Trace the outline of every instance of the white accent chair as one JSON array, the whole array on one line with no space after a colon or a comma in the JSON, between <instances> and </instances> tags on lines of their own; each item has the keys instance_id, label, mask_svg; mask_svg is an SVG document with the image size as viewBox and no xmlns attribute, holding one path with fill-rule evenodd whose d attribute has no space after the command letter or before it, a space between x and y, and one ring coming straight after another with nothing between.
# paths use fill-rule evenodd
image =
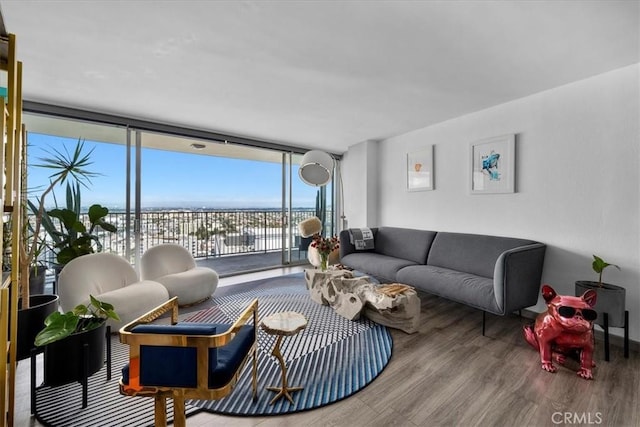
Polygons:
<instances>
[{"instance_id":1,"label":"white accent chair","mask_svg":"<svg viewBox=\"0 0 640 427\"><path fill-rule=\"evenodd\" d=\"M91 295L104 302L111 303L120 318L120 322L109 319L107 325L112 327L113 332L159 305L169 300L169 294L166 288L158 282L146 280L140 281L135 270L126 259L112 253L96 253L81 256L72 260L63 268L58 277L58 290L61 308L66 312L71 310L79 304L88 304Z\"/></svg>"},{"instance_id":2,"label":"white accent chair","mask_svg":"<svg viewBox=\"0 0 640 427\"><path fill-rule=\"evenodd\" d=\"M152 280L160 283L165 286L169 293L170 297L178 297L179 306L191 305L211 297L217 287L219 278L217 273L213 269L197 266L194 259L189 251L181 245L173 244L163 244L149 248L141 257L141 277L146 280Z\"/></svg>"}]
</instances>

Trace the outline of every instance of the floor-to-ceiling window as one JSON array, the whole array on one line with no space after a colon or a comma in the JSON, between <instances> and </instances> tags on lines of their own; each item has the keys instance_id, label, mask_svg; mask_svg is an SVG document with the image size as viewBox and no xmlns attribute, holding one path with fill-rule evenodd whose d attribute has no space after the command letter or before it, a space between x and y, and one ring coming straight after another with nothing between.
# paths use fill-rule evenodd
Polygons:
<instances>
[{"instance_id":1,"label":"floor-to-ceiling window","mask_svg":"<svg viewBox=\"0 0 640 427\"><path fill-rule=\"evenodd\" d=\"M188 248L194 256L223 274L257 269L293 262L304 262L304 258L297 256L297 246L290 252L297 230L289 230L294 225L289 222L288 204L282 201L290 198L282 188L297 188L298 184L291 184L291 177L284 165L288 157L279 151L240 146L223 142L200 140L140 131L139 135L140 145L140 197L141 217L139 233L140 251L155 245L169 242L178 243ZM303 218L314 213L313 197L315 189L307 187L296 196L295 214Z\"/></svg>"},{"instance_id":2,"label":"floor-to-ceiling window","mask_svg":"<svg viewBox=\"0 0 640 427\"><path fill-rule=\"evenodd\" d=\"M110 212L105 220L116 226L117 230L114 234L98 228L94 233L104 251L126 254L126 225L125 220L126 192L126 132L123 128L57 119L39 116L30 116L28 123L34 131L28 132L27 143L27 196L32 205L37 207L43 195L60 169L50 167L53 162L71 158L78 147L82 146L81 156L87 156L89 162L80 168L87 173L79 186L72 185L74 180L69 178L55 186L52 191L45 196L44 205L47 212L54 208L74 210L73 206L77 204L81 207L80 219L84 220L89 206L96 204L109 208ZM38 246L36 256L38 262L51 266L58 263L57 257L60 247L55 247L55 242L63 240L71 234L56 217L50 217L48 221L44 221L39 234L44 245ZM34 209L29 209L30 214L33 222Z\"/></svg>"},{"instance_id":3,"label":"floor-to-ceiling window","mask_svg":"<svg viewBox=\"0 0 640 427\"><path fill-rule=\"evenodd\" d=\"M279 150L257 148L210 140L180 137L167 134L37 115L26 115L29 130L29 187L43 187L48 181L47 169L36 167L39 158L48 156L55 150L73 150L78 139L85 139L85 150L91 150L92 170L99 174L81 192L83 207L98 203L110 209L110 221L117 225L118 233L100 233L104 249L128 257L134 264L146 248L164 243L178 243L189 249L199 263L210 265L224 275L289 263L306 262L306 248L301 245L296 224L313 214L325 219L325 234L334 232L332 214L333 199L331 186L321 190L302 184L297 174L299 155ZM48 208L66 203L63 186L47 202Z\"/></svg>"}]
</instances>

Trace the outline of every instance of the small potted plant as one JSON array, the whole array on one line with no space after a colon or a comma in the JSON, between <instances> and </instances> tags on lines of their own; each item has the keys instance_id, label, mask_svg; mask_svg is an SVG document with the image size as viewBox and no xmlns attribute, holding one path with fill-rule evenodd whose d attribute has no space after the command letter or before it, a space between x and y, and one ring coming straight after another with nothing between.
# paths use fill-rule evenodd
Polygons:
<instances>
[{"instance_id":1,"label":"small potted plant","mask_svg":"<svg viewBox=\"0 0 640 427\"><path fill-rule=\"evenodd\" d=\"M583 280L575 282L575 295L581 295L588 290L593 288L597 293L596 304L594 308L598 313L598 317L596 321L599 325L603 325L604 321L604 313L608 314L608 326L615 327L625 327L625 303L626 291L624 287L619 286L603 282L602 278L604 270L609 267L614 267L620 270L619 266L606 262L600 256L593 255L592 269L598 276L598 281L585 281Z\"/></svg>"},{"instance_id":2,"label":"small potted plant","mask_svg":"<svg viewBox=\"0 0 640 427\"><path fill-rule=\"evenodd\" d=\"M78 305L73 310L66 313L54 312L45 319L45 327L38 334L35 339L35 346L44 347L44 385L55 386L83 380L84 376L83 369L84 345L88 347L87 375L91 375L101 369L104 363L104 347L106 332L106 319L120 320L112 305L90 296L90 303L86 305Z\"/></svg>"}]
</instances>

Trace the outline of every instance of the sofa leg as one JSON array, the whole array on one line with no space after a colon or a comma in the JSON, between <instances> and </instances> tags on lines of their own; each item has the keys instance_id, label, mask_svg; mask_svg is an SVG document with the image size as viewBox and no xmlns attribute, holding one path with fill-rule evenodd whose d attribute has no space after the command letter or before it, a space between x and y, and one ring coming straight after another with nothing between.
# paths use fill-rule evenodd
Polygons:
<instances>
[{"instance_id":1,"label":"sofa leg","mask_svg":"<svg viewBox=\"0 0 640 427\"><path fill-rule=\"evenodd\" d=\"M482 311L482 336L485 336L486 318L486 312L484 311Z\"/></svg>"},{"instance_id":2,"label":"sofa leg","mask_svg":"<svg viewBox=\"0 0 640 427\"><path fill-rule=\"evenodd\" d=\"M629 358L629 311L625 309L624 320L624 356L625 358Z\"/></svg>"}]
</instances>

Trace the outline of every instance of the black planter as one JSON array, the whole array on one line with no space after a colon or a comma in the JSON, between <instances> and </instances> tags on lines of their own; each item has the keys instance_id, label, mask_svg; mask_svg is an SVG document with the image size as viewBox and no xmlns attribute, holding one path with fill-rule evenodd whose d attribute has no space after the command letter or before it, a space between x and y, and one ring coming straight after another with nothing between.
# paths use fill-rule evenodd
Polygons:
<instances>
[{"instance_id":1,"label":"black planter","mask_svg":"<svg viewBox=\"0 0 640 427\"><path fill-rule=\"evenodd\" d=\"M61 340L49 344L44 347L44 383L48 386L57 386L75 382L83 382L85 378L97 372L104 366L105 356L105 344L106 322L103 322L98 328L88 331L73 334Z\"/></svg>"},{"instance_id":2,"label":"black planter","mask_svg":"<svg viewBox=\"0 0 640 427\"><path fill-rule=\"evenodd\" d=\"M29 283L29 289L30 295L44 294L45 284L46 266L38 266L30 268Z\"/></svg>"},{"instance_id":3,"label":"black planter","mask_svg":"<svg viewBox=\"0 0 640 427\"><path fill-rule=\"evenodd\" d=\"M105 354L105 342L107 343L106 350L106 359L107 363L106 380L111 381L111 346L110 336L111 328L106 326L106 320L98 327L91 330L73 334L63 339L44 346L44 372L42 384L36 388L36 362L37 350L32 351L31 356L31 413L40 421L37 411L37 389L44 387L53 387L78 382L82 385L82 408L88 408L88 377L99 371L104 366Z\"/></svg>"},{"instance_id":4,"label":"black planter","mask_svg":"<svg viewBox=\"0 0 640 427\"><path fill-rule=\"evenodd\" d=\"M580 296L589 289L597 291L596 306L593 308L599 313L595 323L604 327L604 313L608 313L608 327L625 327L625 302L626 292L625 288L615 285L604 283L599 287L598 282L592 281L575 281L575 292L576 296Z\"/></svg>"},{"instance_id":5,"label":"black planter","mask_svg":"<svg viewBox=\"0 0 640 427\"><path fill-rule=\"evenodd\" d=\"M57 310L59 297L56 295L31 295L29 299L30 303L30 307L26 309L21 309L21 301L19 302L18 319L18 332L16 353L17 360L21 360L30 356L30 352L34 345L35 336L44 328L44 321L47 316Z\"/></svg>"}]
</instances>

